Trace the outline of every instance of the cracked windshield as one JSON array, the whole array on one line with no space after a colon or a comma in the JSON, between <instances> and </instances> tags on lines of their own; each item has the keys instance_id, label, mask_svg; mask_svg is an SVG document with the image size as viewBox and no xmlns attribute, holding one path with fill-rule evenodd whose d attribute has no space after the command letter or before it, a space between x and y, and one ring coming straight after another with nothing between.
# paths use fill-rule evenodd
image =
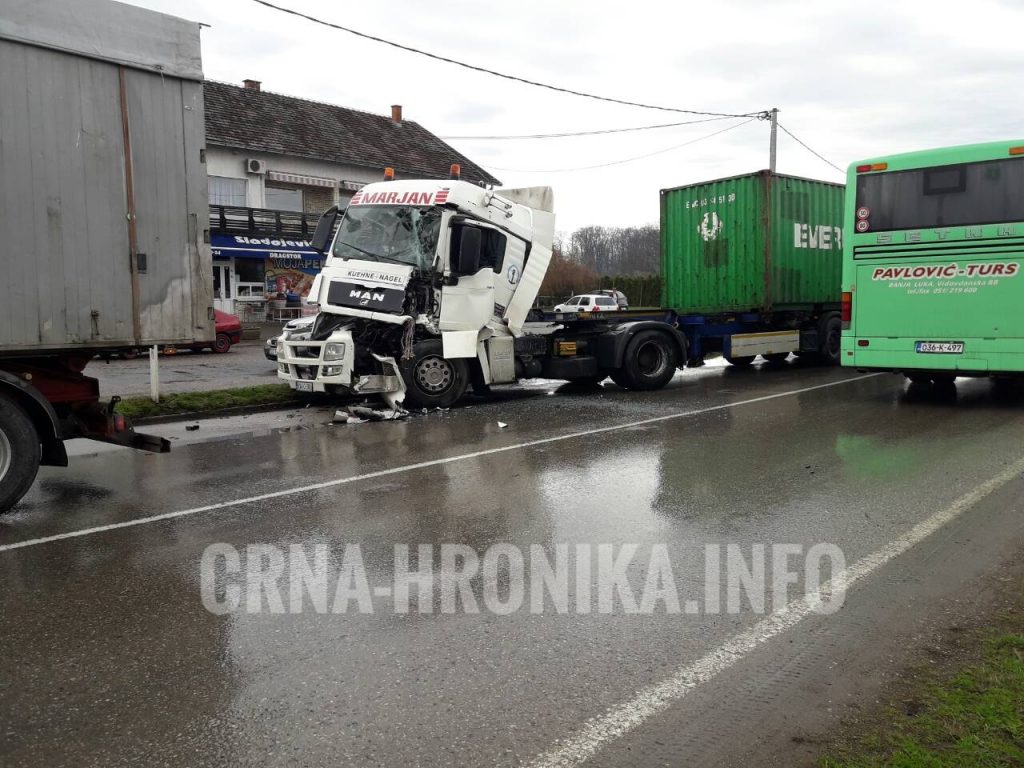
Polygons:
<instances>
[{"instance_id":1,"label":"cracked windshield","mask_svg":"<svg viewBox=\"0 0 1024 768\"><path fill-rule=\"evenodd\" d=\"M408 264L425 271L431 266L437 247L441 218L441 209L405 206L352 206L347 211L341 223L332 253L334 257L344 259L367 259Z\"/></svg>"}]
</instances>

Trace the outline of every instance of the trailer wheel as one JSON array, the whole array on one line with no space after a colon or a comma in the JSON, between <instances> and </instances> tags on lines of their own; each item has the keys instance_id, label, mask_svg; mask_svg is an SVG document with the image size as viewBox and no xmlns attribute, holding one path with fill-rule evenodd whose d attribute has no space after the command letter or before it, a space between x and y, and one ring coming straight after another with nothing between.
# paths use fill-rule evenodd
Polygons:
<instances>
[{"instance_id":1,"label":"trailer wheel","mask_svg":"<svg viewBox=\"0 0 1024 768\"><path fill-rule=\"evenodd\" d=\"M37 431L31 420L21 407L7 398L0 396L0 513L8 512L25 494L35 480L41 457L41 446Z\"/></svg>"},{"instance_id":2,"label":"trailer wheel","mask_svg":"<svg viewBox=\"0 0 1024 768\"><path fill-rule=\"evenodd\" d=\"M841 339L842 325L840 317L837 313L830 313L823 316L819 322L819 335L820 343L817 358L822 364L835 366L840 364L841 358Z\"/></svg>"},{"instance_id":3,"label":"trailer wheel","mask_svg":"<svg viewBox=\"0 0 1024 768\"><path fill-rule=\"evenodd\" d=\"M734 357L726 355L725 358L728 363L734 367L743 368L749 367L754 362L755 356L746 356Z\"/></svg>"},{"instance_id":4,"label":"trailer wheel","mask_svg":"<svg viewBox=\"0 0 1024 768\"><path fill-rule=\"evenodd\" d=\"M789 352L781 352L779 353L770 353L762 355L763 358L767 364L777 366L785 363L788 360Z\"/></svg>"},{"instance_id":5,"label":"trailer wheel","mask_svg":"<svg viewBox=\"0 0 1024 768\"><path fill-rule=\"evenodd\" d=\"M661 332L656 330L645 330L636 334L626 347L621 369L612 374L613 380L619 385L631 390L646 391L656 390L665 386L674 376L677 365L677 352L674 342Z\"/></svg>"},{"instance_id":6,"label":"trailer wheel","mask_svg":"<svg viewBox=\"0 0 1024 768\"><path fill-rule=\"evenodd\" d=\"M407 391L405 403L413 407L422 408L449 407L459 400L465 392L469 383L469 367L465 359L446 359L442 356L443 348L441 340L431 340L418 342L413 348L413 359L399 363Z\"/></svg>"}]
</instances>

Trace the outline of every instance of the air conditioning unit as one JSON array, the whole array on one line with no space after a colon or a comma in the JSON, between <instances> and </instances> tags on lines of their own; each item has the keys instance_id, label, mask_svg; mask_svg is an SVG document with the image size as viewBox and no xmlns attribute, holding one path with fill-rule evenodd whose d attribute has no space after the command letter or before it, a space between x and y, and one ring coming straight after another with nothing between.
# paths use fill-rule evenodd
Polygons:
<instances>
[{"instance_id":1,"label":"air conditioning unit","mask_svg":"<svg viewBox=\"0 0 1024 768\"><path fill-rule=\"evenodd\" d=\"M265 174L267 170L265 161L254 158L250 158L246 160L246 170L248 173L259 174Z\"/></svg>"}]
</instances>

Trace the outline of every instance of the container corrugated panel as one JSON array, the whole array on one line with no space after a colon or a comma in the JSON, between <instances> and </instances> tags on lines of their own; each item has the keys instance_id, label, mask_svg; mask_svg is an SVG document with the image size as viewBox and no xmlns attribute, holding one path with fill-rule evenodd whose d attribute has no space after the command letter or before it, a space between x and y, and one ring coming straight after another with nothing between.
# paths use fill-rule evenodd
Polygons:
<instances>
[{"instance_id":1,"label":"container corrugated panel","mask_svg":"<svg viewBox=\"0 0 1024 768\"><path fill-rule=\"evenodd\" d=\"M212 339L212 266L204 234L208 219L206 172L201 155L205 145L201 79L198 26L166 15L100 0L31 4L0 0L0 173L0 350L10 355L81 347L106 348L160 342L179 343ZM127 161L131 157L139 254L145 254L146 268L133 287L128 220ZM131 152L125 150L120 77L124 77ZM126 23L137 34L108 51L99 44L124 36Z\"/></svg>"},{"instance_id":2,"label":"container corrugated panel","mask_svg":"<svg viewBox=\"0 0 1024 768\"><path fill-rule=\"evenodd\" d=\"M661 191L661 239L664 305L687 315L776 310L839 302L842 243L841 236L843 186L762 172Z\"/></svg>"}]
</instances>

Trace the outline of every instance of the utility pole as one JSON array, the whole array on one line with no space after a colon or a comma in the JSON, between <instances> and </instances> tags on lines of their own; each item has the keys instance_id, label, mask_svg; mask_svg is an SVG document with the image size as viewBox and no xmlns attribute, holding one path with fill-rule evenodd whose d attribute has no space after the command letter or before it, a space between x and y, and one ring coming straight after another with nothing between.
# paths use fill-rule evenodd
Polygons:
<instances>
[{"instance_id":1,"label":"utility pole","mask_svg":"<svg viewBox=\"0 0 1024 768\"><path fill-rule=\"evenodd\" d=\"M778 122L777 117L779 109L773 107L770 111L770 146L769 169L770 173L775 173L776 169L777 151L777 130Z\"/></svg>"}]
</instances>

